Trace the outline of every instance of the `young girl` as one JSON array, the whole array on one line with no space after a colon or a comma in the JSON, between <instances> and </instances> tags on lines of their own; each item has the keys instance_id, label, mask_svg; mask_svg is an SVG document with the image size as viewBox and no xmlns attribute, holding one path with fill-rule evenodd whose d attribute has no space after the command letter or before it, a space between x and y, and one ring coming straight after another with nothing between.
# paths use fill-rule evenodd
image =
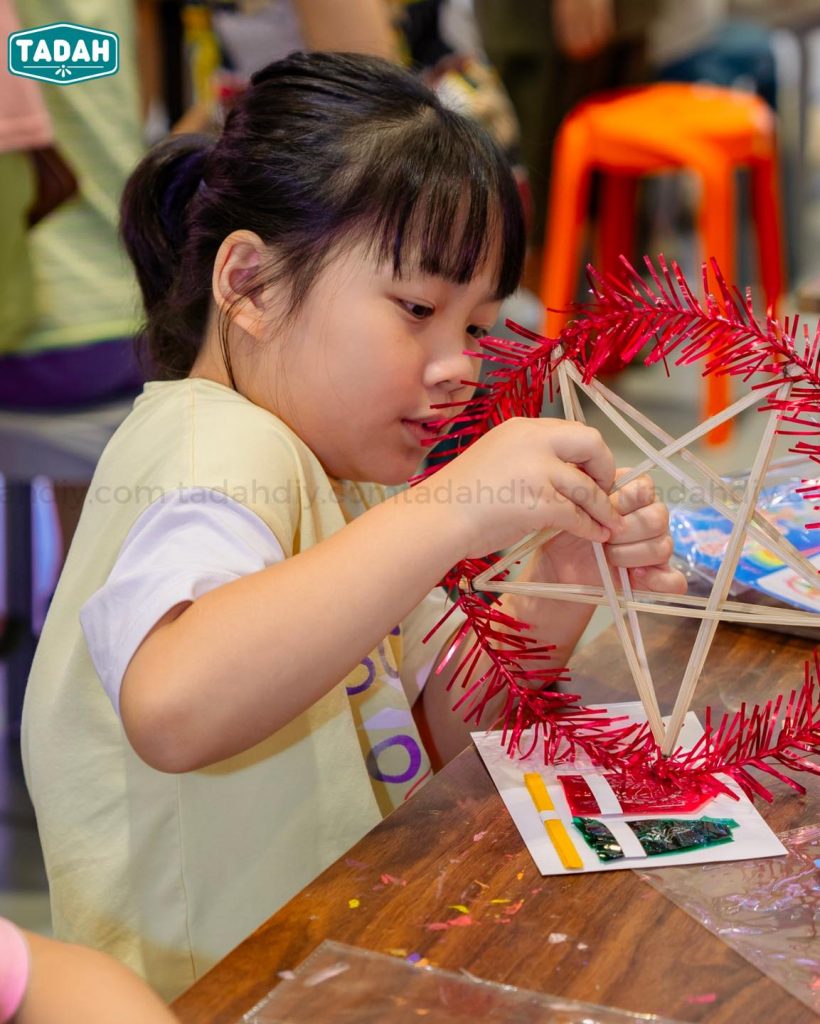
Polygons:
<instances>
[{"instance_id":1,"label":"young girl","mask_svg":"<svg viewBox=\"0 0 820 1024\"><path fill-rule=\"evenodd\" d=\"M24 719L24 759L45 850L56 935L107 950L135 968L168 998L182 990L415 790L430 772L430 757L447 759L467 742L467 729L452 709L446 673L430 674L447 637L419 643L447 608L437 582L454 562L510 545L549 524L567 530L525 567L525 578L598 582L590 540L608 541L609 562L639 571L643 589L680 591L683 579L665 565L671 550L665 511L644 479L608 497L615 471L611 454L595 430L557 420L513 420L495 428L425 484L387 497L382 486L402 483L420 466L441 404L467 399L477 371L473 351L519 278L524 238L517 190L503 157L482 130L445 108L415 78L373 57L294 55L257 73L216 141L177 136L158 146L136 170L123 196L123 234L143 288L150 355L163 380L148 385L101 458L45 629L29 684ZM530 623L563 664L589 617L583 606L509 597L504 606Z\"/></svg>"}]
</instances>

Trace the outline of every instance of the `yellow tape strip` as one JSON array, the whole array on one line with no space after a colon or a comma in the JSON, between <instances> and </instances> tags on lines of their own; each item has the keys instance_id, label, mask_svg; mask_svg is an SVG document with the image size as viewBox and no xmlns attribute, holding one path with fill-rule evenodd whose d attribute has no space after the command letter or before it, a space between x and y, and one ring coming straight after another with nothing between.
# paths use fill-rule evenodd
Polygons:
<instances>
[{"instance_id":1,"label":"yellow tape strip","mask_svg":"<svg viewBox=\"0 0 820 1024\"><path fill-rule=\"evenodd\" d=\"M544 821L545 828L564 867L568 869L582 869L584 865L562 821L557 818Z\"/></svg>"},{"instance_id":2,"label":"yellow tape strip","mask_svg":"<svg viewBox=\"0 0 820 1024\"><path fill-rule=\"evenodd\" d=\"M555 810L553 802L550 797L543 779L539 773L524 773L524 781L537 810L539 811L550 811Z\"/></svg>"},{"instance_id":3,"label":"yellow tape strip","mask_svg":"<svg viewBox=\"0 0 820 1024\"><path fill-rule=\"evenodd\" d=\"M582 869L584 865L562 821L557 818L551 818L543 822L546 831L564 867L568 869ZM539 773L524 773L524 782L536 808L540 812L555 811L554 804L549 794L543 779Z\"/></svg>"}]
</instances>

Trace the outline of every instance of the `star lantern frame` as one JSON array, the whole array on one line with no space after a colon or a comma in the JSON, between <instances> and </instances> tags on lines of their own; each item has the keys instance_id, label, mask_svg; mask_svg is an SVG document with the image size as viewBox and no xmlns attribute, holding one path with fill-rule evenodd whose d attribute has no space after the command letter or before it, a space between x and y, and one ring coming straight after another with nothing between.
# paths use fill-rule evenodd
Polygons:
<instances>
[{"instance_id":1,"label":"star lantern frame","mask_svg":"<svg viewBox=\"0 0 820 1024\"><path fill-rule=\"evenodd\" d=\"M661 467L689 491L701 485L707 501L733 524L723 559L709 597L658 594L632 589L626 570L618 569L616 588L601 543L593 546L602 581L599 587L514 582L511 568L555 534L548 529L527 538L504 555L465 560L454 566L442 583L459 594L455 603L466 615L438 669L458 659L449 687L462 690L454 708L478 726L486 706L502 692L501 738L510 754L529 757L540 743L545 764L571 761L581 752L605 770L624 774L646 794L708 797L732 791L721 776L730 776L748 795L773 796L750 769L780 780L802 793L806 788L784 772L820 774L820 766L809 758L820 752L820 657L817 650L805 664L802 684L787 695L715 720L707 707L702 739L689 751L676 743L720 621L818 627L820 615L729 600L730 588L747 533L761 542L820 594L818 570L771 525L756 506L778 434L800 437L789 450L820 464L820 323L813 334L795 317L779 322L770 312L758 322L749 296L728 285L713 259L710 264L718 295L708 292L707 265L703 265L703 301L694 296L677 263L658 256L657 266L645 256L646 281L623 256L621 275L601 274L588 267L592 300L574 308L574 317L553 340L509 322L519 339L484 339L482 357L491 367L477 399L449 406L441 423L455 443L455 450L431 453L430 466L413 483L425 479L490 428L513 416L539 417L546 389L552 399L557 387L567 420L584 420L579 394L585 394L643 453L646 460L616 482L617 489L649 469ZM582 704L580 695L555 691L554 685L571 681L566 667L542 667L553 647L538 644L524 624L497 607L499 594L518 593L609 606L646 716L646 724L626 723ZM625 365L641 355L645 363L703 364L702 375L725 374L753 384L740 400L676 439L595 378L601 366ZM638 620L638 612L700 619L698 630L669 722L662 722ZM744 491L725 481L689 448L697 440L753 405L767 418ZM807 501L820 501L820 482L814 480L797 489ZM430 635L441 629L452 614L452 608ZM686 465L683 469L671 461L677 454Z\"/></svg>"}]
</instances>

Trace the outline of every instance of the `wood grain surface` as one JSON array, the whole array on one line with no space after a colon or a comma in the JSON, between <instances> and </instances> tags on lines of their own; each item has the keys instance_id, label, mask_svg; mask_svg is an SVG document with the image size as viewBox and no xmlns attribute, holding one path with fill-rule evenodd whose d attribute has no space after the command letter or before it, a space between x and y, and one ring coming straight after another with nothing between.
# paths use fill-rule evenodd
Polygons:
<instances>
[{"instance_id":1,"label":"wood grain surface","mask_svg":"<svg viewBox=\"0 0 820 1024\"><path fill-rule=\"evenodd\" d=\"M489 980L640 1012L714 1024L810 1024L817 1016L631 871L543 878L536 869L475 750L471 747L299 894L176 1001L174 1008L183 1024L233 1024L278 982L278 972L293 969L326 937L379 952L417 953L443 969L467 971ZM800 685L811 642L749 627L720 626L692 707L736 710L742 700L755 703ZM613 628L574 656L572 689L590 702L636 699L626 664ZM663 713L669 713L698 626L693 621L655 619L644 631ZM810 793L803 798L776 784L774 805L757 804L775 832L818 821L819 780L803 777ZM468 908L472 924L436 927L461 916L458 905ZM568 941L549 943L550 933L565 933Z\"/></svg>"}]
</instances>

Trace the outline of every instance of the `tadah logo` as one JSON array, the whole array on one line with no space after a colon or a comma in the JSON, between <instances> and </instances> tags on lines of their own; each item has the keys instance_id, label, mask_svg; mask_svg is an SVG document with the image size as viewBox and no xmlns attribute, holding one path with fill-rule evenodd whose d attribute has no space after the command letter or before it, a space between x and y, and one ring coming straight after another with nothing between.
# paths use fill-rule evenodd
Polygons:
<instances>
[{"instance_id":1,"label":"tadah logo","mask_svg":"<svg viewBox=\"0 0 820 1024\"><path fill-rule=\"evenodd\" d=\"M56 23L10 34L8 41L8 69L12 74L60 85L68 85L115 74L119 68L119 37L114 33L71 23Z\"/></svg>"}]
</instances>

